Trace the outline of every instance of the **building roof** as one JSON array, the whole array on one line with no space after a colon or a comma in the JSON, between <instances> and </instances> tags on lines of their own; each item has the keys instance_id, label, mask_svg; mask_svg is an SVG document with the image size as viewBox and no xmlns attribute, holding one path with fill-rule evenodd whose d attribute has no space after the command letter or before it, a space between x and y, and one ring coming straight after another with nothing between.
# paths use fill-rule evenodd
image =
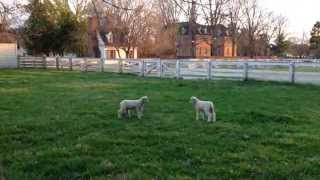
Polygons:
<instances>
[{"instance_id":1,"label":"building roof","mask_svg":"<svg viewBox=\"0 0 320 180\"><path fill-rule=\"evenodd\" d=\"M221 24L215 25L217 26L203 25L196 23L195 26L196 31L195 34L198 35L212 35L218 37L229 36L228 28ZM179 33L183 35L186 35L191 34L190 30L191 30L189 22L180 22L182 23L178 23Z\"/></svg>"},{"instance_id":2,"label":"building roof","mask_svg":"<svg viewBox=\"0 0 320 180\"><path fill-rule=\"evenodd\" d=\"M96 38L97 33L98 31L101 37L101 38L106 45L111 45L111 46L115 44L126 44L122 42L125 42L125 34L121 34L121 32L117 32L115 33L113 32L110 24L107 23L110 21L107 16L100 19L100 24L101 22L100 29L98 26L99 23L97 17L93 16L94 17L88 17L88 32L90 36Z\"/></svg>"},{"instance_id":3,"label":"building roof","mask_svg":"<svg viewBox=\"0 0 320 180\"><path fill-rule=\"evenodd\" d=\"M0 32L0 43L16 43L16 35L12 33L6 32Z\"/></svg>"}]
</instances>

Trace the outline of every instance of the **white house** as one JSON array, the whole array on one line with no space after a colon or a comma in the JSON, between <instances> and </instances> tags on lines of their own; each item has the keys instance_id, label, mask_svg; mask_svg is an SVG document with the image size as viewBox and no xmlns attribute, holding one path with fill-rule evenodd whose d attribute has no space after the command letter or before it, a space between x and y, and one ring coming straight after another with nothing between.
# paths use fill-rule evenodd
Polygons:
<instances>
[{"instance_id":1,"label":"white house","mask_svg":"<svg viewBox=\"0 0 320 180\"><path fill-rule=\"evenodd\" d=\"M89 34L88 43L88 52L89 56L95 57L99 57L107 59L121 59L128 58L137 59L138 57L138 48L136 47L132 47L129 52L127 56L125 50L129 48L124 46L120 47L119 46L119 39L118 41L113 38L115 38L112 32L111 31L107 32L100 32L98 29L98 22L97 17L89 17L88 20L88 36ZM117 43L114 42L117 41Z\"/></svg>"},{"instance_id":2,"label":"white house","mask_svg":"<svg viewBox=\"0 0 320 180\"><path fill-rule=\"evenodd\" d=\"M138 57L138 48L136 47L130 48L128 55L127 55L125 50L129 49L127 48L129 47L117 47L113 45L113 36L112 32L108 32L110 33L106 33L104 38L102 38L100 33L97 33L98 46L99 48L100 53L100 57L106 59L126 59L124 58L137 59Z\"/></svg>"},{"instance_id":3,"label":"white house","mask_svg":"<svg viewBox=\"0 0 320 180\"><path fill-rule=\"evenodd\" d=\"M125 59L123 58L137 59L138 57L138 48L131 48L129 53L127 58L126 56L126 52L123 50L126 48L116 48L113 46L105 46L105 50L107 57L107 58L112 59Z\"/></svg>"},{"instance_id":4,"label":"white house","mask_svg":"<svg viewBox=\"0 0 320 180\"><path fill-rule=\"evenodd\" d=\"M7 32L1 32L0 35L0 68L16 68L17 66L17 53L18 55L16 39L15 34ZM0 25L1 27L1 23Z\"/></svg>"},{"instance_id":5,"label":"white house","mask_svg":"<svg viewBox=\"0 0 320 180\"><path fill-rule=\"evenodd\" d=\"M15 43L0 43L0 68L16 68L17 66L17 44Z\"/></svg>"}]
</instances>

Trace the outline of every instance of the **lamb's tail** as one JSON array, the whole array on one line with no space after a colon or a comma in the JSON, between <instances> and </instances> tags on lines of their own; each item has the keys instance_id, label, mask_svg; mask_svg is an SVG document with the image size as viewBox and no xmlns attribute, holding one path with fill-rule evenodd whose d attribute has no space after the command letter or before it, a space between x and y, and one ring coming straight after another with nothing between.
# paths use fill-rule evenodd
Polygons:
<instances>
[{"instance_id":1,"label":"lamb's tail","mask_svg":"<svg viewBox=\"0 0 320 180\"><path fill-rule=\"evenodd\" d=\"M210 104L210 108L209 109L210 113L213 113L214 110L214 106L212 102Z\"/></svg>"}]
</instances>

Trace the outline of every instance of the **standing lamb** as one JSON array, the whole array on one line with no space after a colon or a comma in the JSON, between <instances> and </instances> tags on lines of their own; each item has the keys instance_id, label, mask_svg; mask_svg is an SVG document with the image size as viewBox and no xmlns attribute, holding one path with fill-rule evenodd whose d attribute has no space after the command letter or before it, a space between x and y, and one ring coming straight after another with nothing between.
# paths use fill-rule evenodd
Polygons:
<instances>
[{"instance_id":1,"label":"standing lamb","mask_svg":"<svg viewBox=\"0 0 320 180\"><path fill-rule=\"evenodd\" d=\"M120 102L120 109L118 111L118 118L122 118L124 114L125 115L130 117L128 118L131 118L131 115L130 110L135 110L137 114L138 119L141 119L143 115L144 107L146 103L147 101L148 103L148 97L146 96L144 96L139 99L135 100L124 100Z\"/></svg>"},{"instance_id":2,"label":"standing lamb","mask_svg":"<svg viewBox=\"0 0 320 180\"><path fill-rule=\"evenodd\" d=\"M209 122L213 121L214 123L216 120L216 114L214 110L214 106L213 102L209 101L202 101L197 98L197 97L191 97L190 99L196 111L196 120L199 120L199 113L201 113L203 120L205 120L205 116L207 116Z\"/></svg>"}]
</instances>

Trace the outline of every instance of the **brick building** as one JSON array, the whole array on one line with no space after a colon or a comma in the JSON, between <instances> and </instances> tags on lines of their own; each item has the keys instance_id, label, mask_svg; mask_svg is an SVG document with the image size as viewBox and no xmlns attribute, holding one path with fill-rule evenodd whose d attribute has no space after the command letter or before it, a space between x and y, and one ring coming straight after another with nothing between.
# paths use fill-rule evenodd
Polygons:
<instances>
[{"instance_id":1,"label":"brick building","mask_svg":"<svg viewBox=\"0 0 320 180\"><path fill-rule=\"evenodd\" d=\"M218 25L214 27L213 26L201 25L196 23L192 24L188 22L178 23L178 32L176 46L177 44L177 58L198 58L221 57L232 57L237 56L237 46L233 45L231 37L229 36L228 29L223 25ZM232 49L234 46L234 52Z\"/></svg>"}]
</instances>

